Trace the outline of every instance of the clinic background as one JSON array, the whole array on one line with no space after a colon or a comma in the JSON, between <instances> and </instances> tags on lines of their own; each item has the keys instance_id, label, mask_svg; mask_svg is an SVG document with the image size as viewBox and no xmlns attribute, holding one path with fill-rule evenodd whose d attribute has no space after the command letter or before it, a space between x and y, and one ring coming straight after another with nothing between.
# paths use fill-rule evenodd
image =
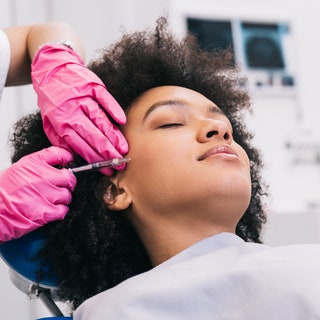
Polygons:
<instances>
[{"instance_id":1,"label":"clinic background","mask_svg":"<svg viewBox=\"0 0 320 320\"><path fill-rule=\"evenodd\" d=\"M139 30L155 26L155 20L161 15L168 15L171 26L181 35L187 31L187 18L224 22L235 47L236 58L243 66L243 72L247 75L250 90L252 94L253 114L248 117L248 124L255 134L255 144L263 151L265 162L265 177L270 187L271 198L268 204L269 220L265 234L265 242L271 245L278 245L294 243L320 243L320 128L319 75L320 69L318 29L320 30L319 10L320 4L315 0L164 0L160 1L146 0L82 0L0 0L0 27L56 20L62 20L71 24L83 39L87 52L87 62L98 54L97 49L116 41L124 30ZM36 98L31 85L17 88L8 88L4 90L0 108L0 170L6 167L10 164L7 143L8 133L13 123L22 115L36 109ZM50 315L39 301L30 300L11 284L6 265L0 260L0 309L1 319L19 320L23 319L30 320ZM258 71L249 67L243 49L246 40L255 35L271 38L282 52L283 64L280 71L275 73L267 67ZM267 26L279 26L280 33Z\"/></svg>"}]
</instances>

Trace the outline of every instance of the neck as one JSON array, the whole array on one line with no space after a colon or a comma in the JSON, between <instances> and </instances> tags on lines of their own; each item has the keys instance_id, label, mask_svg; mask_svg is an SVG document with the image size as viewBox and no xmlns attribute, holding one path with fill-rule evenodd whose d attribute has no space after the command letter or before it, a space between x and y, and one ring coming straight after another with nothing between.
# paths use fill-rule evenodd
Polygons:
<instances>
[{"instance_id":1,"label":"neck","mask_svg":"<svg viewBox=\"0 0 320 320\"><path fill-rule=\"evenodd\" d=\"M200 223L193 220L189 225L185 219L183 224L181 221L174 221L171 219L159 221L144 221L144 223L133 223L146 249L151 261L152 265L156 266L169 259L180 252L199 241L204 239L207 237L223 232L235 232L235 228L232 228L216 224Z\"/></svg>"}]
</instances>

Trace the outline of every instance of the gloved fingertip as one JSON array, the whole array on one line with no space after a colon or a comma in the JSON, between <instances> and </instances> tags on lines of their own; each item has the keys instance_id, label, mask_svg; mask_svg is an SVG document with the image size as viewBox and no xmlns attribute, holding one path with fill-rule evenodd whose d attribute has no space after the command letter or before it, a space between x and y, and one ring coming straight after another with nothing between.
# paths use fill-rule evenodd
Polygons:
<instances>
[{"instance_id":1,"label":"gloved fingertip","mask_svg":"<svg viewBox=\"0 0 320 320\"><path fill-rule=\"evenodd\" d=\"M74 173L69 169L67 169L69 172L70 173L70 177L68 187L67 187L70 192L73 192L75 188L77 183L77 179ZM71 203L71 199L70 197L70 201ZM71 195L70 196L71 198Z\"/></svg>"},{"instance_id":2,"label":"gloved fingertip","mask_svg":"<svg viewBox=\"0 0 320 320\"><path fill-rule=\"evenodd\" d=\"M127 121L126 115L123 113L123 116L122 114L117 117L117 121L119 125L125 125Z\"/></svg>"},{"instance_id":3,"label":"gloved fingertip","mask_svg":"<svg viewBox=\"0 0 320 320\"><path fill-rule=\"evenodd\" d=\"M114 167L115 170L120 171L124 170L126 167L126 163L124 163L116 167Z\"/></svg>"},{"instance_id":4,"label":"gloved fingertip","mask_svg":"<svg viewBox=\"0 0 320 320\"><path fill-rule=\"evenodd\" d=\"M45 218L46 220L46 222L51 222L61 220L63 220L67 214L69 210L69 208L68 206L63 204L58 204L60 205L55 205L55 212L54 214L50 214L48 213Z\"/></svg>"},{"instance_id":5,"label":"gloved fingertip","mask_svg":"<svg viewBox=\"0 0 320 320\"><path fill-rule=\"evenodd\" d=\"M122 141L121 140L120 144L119 144L117 149L120 154L123 155L127 154L129 151L129 146L126 140Z\"/></svg>"},{"instance_id":6,"label":"gloved fingertip","mask_svg":"<svg viewBox=\"0 0 320 320\"><path fill-rule=\"evenodd\" d=\"M114 170L110 168L103 168L99 170L100 173L106 176L112 176L114 172Z\"/></svg>"}]
</instances>

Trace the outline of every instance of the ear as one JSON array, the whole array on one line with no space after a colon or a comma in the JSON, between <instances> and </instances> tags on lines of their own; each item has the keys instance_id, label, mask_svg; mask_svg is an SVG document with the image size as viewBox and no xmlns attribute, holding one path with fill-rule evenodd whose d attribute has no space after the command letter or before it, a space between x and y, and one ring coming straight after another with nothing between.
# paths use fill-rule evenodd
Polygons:
<instances>
[{"instance_id":1,"label":"ear","mask_svg":"<svg viewBox=\"0 0 320 320\"><path fill-rule=\"evenodd\" d=\"M104 194L103 195L103 199L108 208L109 209L115 211L119 211L127 209L130 205L132 201L131 202L131 198L129 194L126 190L126 188L123 188L118 185L117 186L117 181L109 181L109 184L105 190Z\"/></svg>"}]
</instances>

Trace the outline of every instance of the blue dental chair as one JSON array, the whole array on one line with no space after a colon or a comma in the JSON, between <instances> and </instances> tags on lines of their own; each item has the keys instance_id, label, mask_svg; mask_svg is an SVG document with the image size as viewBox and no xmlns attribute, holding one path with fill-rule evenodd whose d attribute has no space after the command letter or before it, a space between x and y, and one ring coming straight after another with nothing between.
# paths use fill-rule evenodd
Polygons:
<instances>
[{"instance_id":1,"label":"blue dental chair","mask_svg":"<svg viewBox=\"0 0 320 320\"><path fill-rule=\"evenodd\" d=\"M0 255L9 267L9 275L11 280L16 287L23 292L30 298L40 298L45 305L53 316L54 317L41 318L36 320L41 320L72 319L72 317L65 317L55 302L58 300L57 294L58 282L54 275L49 275L45 272L40 282L38 281L37 270L39 270L39 261L34 259L35 256L42 247L46 238L47 230L45 226L18 239L9 241L0 245ZM49 271L49 266L41 265L41 268L45 271Z\"/></svg>"}]
</instances>

